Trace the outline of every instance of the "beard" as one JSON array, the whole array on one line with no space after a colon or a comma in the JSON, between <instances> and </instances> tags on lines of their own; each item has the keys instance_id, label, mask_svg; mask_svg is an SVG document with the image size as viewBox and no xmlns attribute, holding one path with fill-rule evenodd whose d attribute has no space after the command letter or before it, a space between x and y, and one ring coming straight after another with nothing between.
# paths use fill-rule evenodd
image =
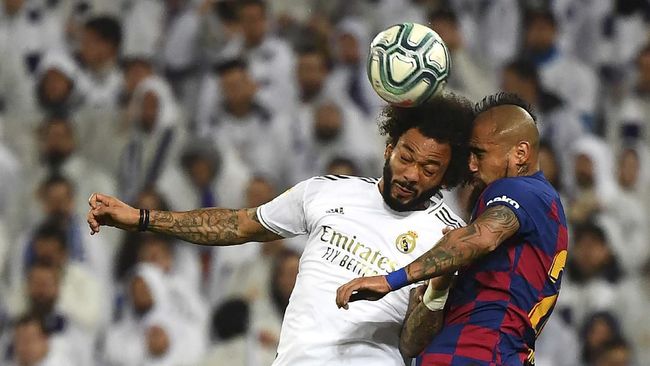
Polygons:
<instances>
[{"instance_id":1,"label":"beard","mask_svg":"<svg viewBox=\"0 0 650 366\"><path fill-rule=\"evenodd\" d=\"M409 202L402 202L391 196L391 188L394 183L393 180L393 173L390 167L388 158L387 160L386 158L383 170L383 188L381 192L385 203L393 210L398 212L413 211L418 210L437 193L440 191L440 186L437 186L414 196ZM401 186L414 192L417 192L416 187L414 185L404 181L398 181Z\"/></svg>"}]
</instances>

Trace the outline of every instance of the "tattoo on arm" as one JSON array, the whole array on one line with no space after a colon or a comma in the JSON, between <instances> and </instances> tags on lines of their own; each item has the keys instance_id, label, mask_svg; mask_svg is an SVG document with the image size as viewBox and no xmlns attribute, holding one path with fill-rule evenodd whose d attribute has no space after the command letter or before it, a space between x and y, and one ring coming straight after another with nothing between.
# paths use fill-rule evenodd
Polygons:
<instances>
[{"instance_id":1,"label":"tattoo on arm","mask_svg":"<svg viewBox=\"0 0 650 366\"><path fill-rule=\"evenodd\" d=\"M519 223L517 217L511 209L503 205L498 205L489 208L468 226L451 232L443 237L434 247L406 267L409 282L415 282L453 272L459 268L472 262L493 250L505 240L515 234L519 228Z\"/></svg>"},{"instance_id":2,"label":"tattoo on arm","mask_svg":"<svg viewBox=\"0 0 650 366\"><path fill-rule=\"evenodd\" d=\"M279 239L280 237L264 228L259 222L255 208L239 210L215 208L207 208L184 212L151 211L149 229L154 232L170 235L189 242L206 245L230 245L239 244L250 241L267 241Z\"/></svg>"},{"instance_id":3,"label":"tattoo on arm","mask_svg":"<svg viewBox=\"0 0 650 366\"><path fill-rule=\"evenodd\" d=\"M400 349L404 356L409 357L415 357L428 345L436 334L441 330L444 323L444 314L443 310L432 312L421 302L415 302L412 296L407 312L400 337Z\"/></svg>"}]
</instances>

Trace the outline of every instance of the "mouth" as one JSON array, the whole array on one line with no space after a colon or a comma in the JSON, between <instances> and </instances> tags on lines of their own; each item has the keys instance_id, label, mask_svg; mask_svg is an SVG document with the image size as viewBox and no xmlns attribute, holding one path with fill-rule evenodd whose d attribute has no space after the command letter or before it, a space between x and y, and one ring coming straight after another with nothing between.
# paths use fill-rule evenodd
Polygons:
<instances>
[{"instance_id":1,"label":"mouth","mask_svg":"<svg viewBox=\"0 0 650 366\"><path fill-rule=\"evenodd\" d=\"M415 191L404 186L398 182L395 182L394 185L397 196L400 197L404 198L413 196L415 193Z\"/></svg>"}]
</instances>

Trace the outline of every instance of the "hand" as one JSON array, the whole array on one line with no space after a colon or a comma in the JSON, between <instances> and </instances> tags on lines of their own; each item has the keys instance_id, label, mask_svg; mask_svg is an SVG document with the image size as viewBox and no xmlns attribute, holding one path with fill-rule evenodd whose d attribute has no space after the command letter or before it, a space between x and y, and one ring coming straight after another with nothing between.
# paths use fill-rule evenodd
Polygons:
<instances>
[{"instance_id":1,"label":"hand","mask_svg":"<svg viewBox=\"0 0 650 366\"><path fill-rule=\"evenodd\" d=\"M115 198L110 196L97 193L93 193L89 199L90 209L87 216L87 221L91 230L91 236L99 232L101 226L111 226L125 230L134 231L138 229L139 219L139 210L134 208Z\"/></svg>"},{"instance_id":2,"label":"hand","mask_svg":"<svg viewBox=\"0 0 650 366\"><path fill-rule=\"evenodd\" d=\"M355 279L342 286L337 289L337 295L336 302L338 307L341 308L348 309L348 302L352 302L360 300L366 300L375 301L382 298L391 291L390 287L385 277L386 276L374 276L370 277L364 277Z\"/></svg>"}]
</instances>

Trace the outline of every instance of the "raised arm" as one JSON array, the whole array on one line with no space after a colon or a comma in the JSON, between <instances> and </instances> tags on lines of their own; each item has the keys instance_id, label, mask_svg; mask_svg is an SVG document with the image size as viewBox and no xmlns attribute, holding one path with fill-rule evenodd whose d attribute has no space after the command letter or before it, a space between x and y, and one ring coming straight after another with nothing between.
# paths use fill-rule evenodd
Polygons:
<instances>
[{"instance_id":1,"label":"raised arm","mask_svg":"<svg viewBox=\"0 0 650 366\"><path fill-rule=\"evenodd\" d=\"M172 236L190 242L203 245L225 246L239 244L251 241L270 241L280 239L281 237L263 227L258 220L255 208L239 209L205 208L183 212L157 211L151 210L147 230ZM89 200L90 209L87 219L92 234L99 232L101 226L110 226L130 231L137 231L140 219L140 210L132 207L113 197L96 193Z\"/></svg>"},{"instance_id":2,"label":"raised arm","mask_svg":"<svg viewBox=\"0 0 650 366\"><path fill-rule=\"evenodd\" d=\"M458 269L472 262L497 248L502 242L516 233L520 226L517 217L511 209L502 205L491 206L468 226L449 232L430 250L405 267L386 276L374 276L355 279L340 287L337 291L337 306L346 308L353 292L355 295L352 301L361 300L377 300L381 298L387 293L412 283L439 276L453 273Z\"/></svg>"},{"instance_id":3,"label":"raised arm","mask_svg":"<svg viewBox=\"0 0 650 366\"><path fill-rule=\"evenodd\" d=\"M433 248L405 267L408 282L411 283L453 272L494 250L504 241L516 233L519 228L519 223L517 217L511 209L503 205L497 205L487 209L473 222L467 226L450 232L441 239Z\"/></svg>"}]
</instances>

